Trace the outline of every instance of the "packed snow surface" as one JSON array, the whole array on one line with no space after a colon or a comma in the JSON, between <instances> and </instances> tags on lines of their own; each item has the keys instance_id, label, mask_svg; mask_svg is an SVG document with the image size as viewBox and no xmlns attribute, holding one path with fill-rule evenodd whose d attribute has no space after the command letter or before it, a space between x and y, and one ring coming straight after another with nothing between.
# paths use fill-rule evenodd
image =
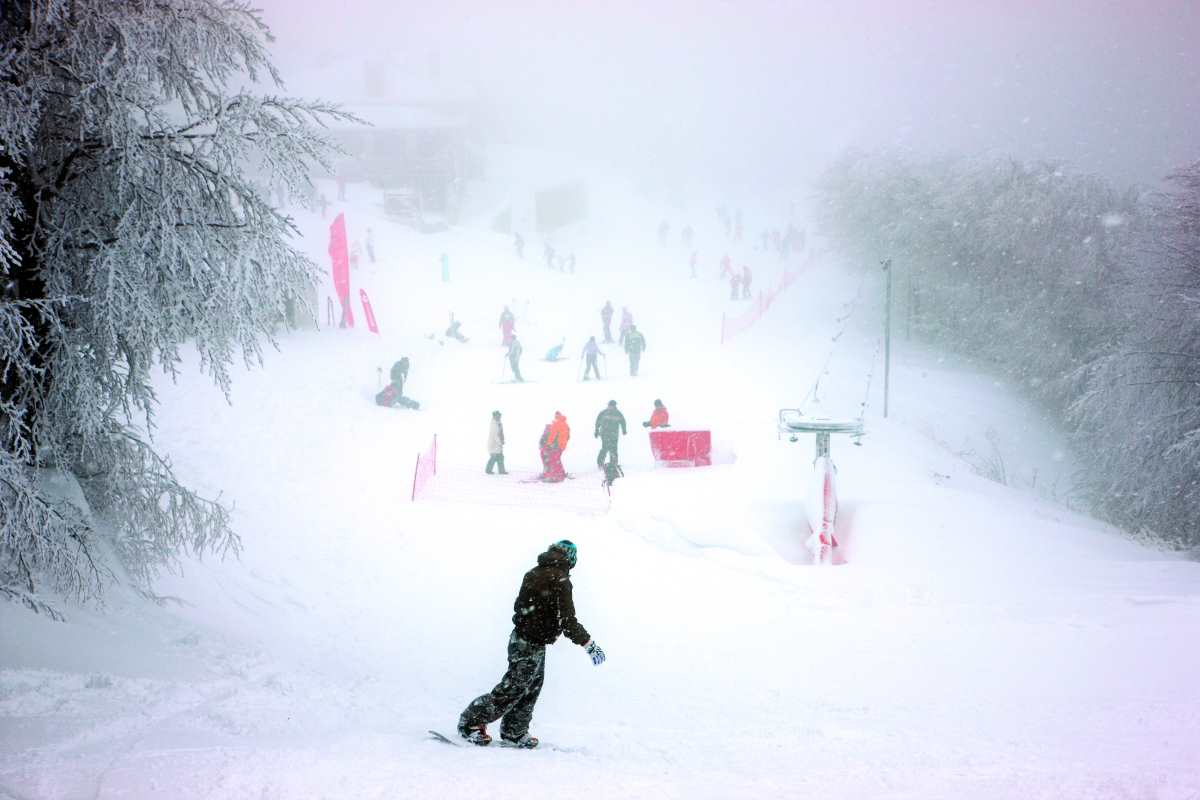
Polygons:
<instances>
[{"instance_id":1,"label":"packed snow surface","mask_svg":"<svg viewBox=\"0 0 1200 800\"><path fill-rule=\"evenodd\" d=\"M352 241L373 229L377 263L362 254L351 287L368 291L382 332L331 329L309 330L285 335L261 365L237 374L230 403L192 365L176 383L163 378L156 440L186 482L231 504L245 548L241 559L190 561L154 586L158 601L115 587L103 609L69 607L65 624L0 604L0 798L62 798L733 797L1092 798L1193 798L1200 794L1200 646L1200 565L1146 548L1067 507L1074 456L1013 387L916 347L897 325L888 420L883 419L878 275L836 263L815 244L787 262L755 250L759 228L787 222L780 208L747 209L747 241L727 244L708 202L669 211L632 191L595 190L593 221L557 236L555 247L577 255L576 275L547 271L540 237L527 230L525 261L483 223L425 237L387 221L375 192L356 183L325 219L300 211L306 248L324 265L327 224L344 210ZM573 578L578 615L609 656L599 668L565 638L548 650L546 682L531 729L548 746L536 751L448 746L427 738L429 728L452 734L459 711L502 676L515 589L542 549L564 536L580 546ZM865 418L862 446L834 436L845 566L811 567L803 545L813 442L777 437L777 410L800 405L813 414ZM606 299L630 309L649 342L639 378L631 379L619 348L607 346L607 380L581 383L579 353ZM726 250L766 289L785 265L804 274L754 328L722 347L720 316L744 313L750 302L731 302L717 262ZM654 469L642 425L660 397L677 427L712 429L716 465L701 469ZM592 423L611 398L631 424L620 451L627 473L607 499L599 485ZM576 479L552 486L518 482L538 467L537 438L558 410L573 426L564 464ZM413 363L406 393L423 404L419 412L376 407L372 398L391 363L406 354ZM504 304L516 313L526 385L506 383L497 321ZM491 410L503 411L510 477L483 475ZM438 434L439 472L423 501L409 502L415 457ZM688 221L696 228L700 276L693 280L677 232ZM442 339L451 311L470 343ZM671 245L659 247L654 230L664 216L672 222ZM565 361L544 363L541 354L565 337Z\"/></svg>"}]
</instances>

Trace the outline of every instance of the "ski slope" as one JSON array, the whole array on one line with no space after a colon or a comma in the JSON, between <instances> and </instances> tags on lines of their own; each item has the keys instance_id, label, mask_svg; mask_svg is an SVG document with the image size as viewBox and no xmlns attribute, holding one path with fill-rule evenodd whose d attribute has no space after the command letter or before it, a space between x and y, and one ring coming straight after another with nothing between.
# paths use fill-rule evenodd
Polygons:
<instances>
[{"instance_id":1,"label":"ski slope","mask_svg":"<svg viewBox=\"0 0 1200 800\"><path fill-rule=\"evenodd\" d=\"M1199 792L1200 565L1143 547L1052 500L1068 493L1073 456L1010 386L897 340L890 419L882 420L875 281L820 254L795 261L805 274L759 325L724 348L718 345L720 313L738 311L716 273L722 249L710 206L697 202L689 218L616 185L595 194L595 220L555 242L579 257L575 276L546 271L538 238L527 232L526 262L516 261L509 238L472 226L424 237L390 224L365 188L352 184L345 210L352 241L373 227L379 263L360 265L351 282L369 292L382 332L327 330L290 333L259 367L237 374L230 404L194 369L161 384L158 441L186 482L231 504L246 549L239 560L189 561L157 584L158 603L117 587L103 609L73 608L61 625L0 604L0 798L535 798L911 797L916 798L1194 798ZM574 593L580 618L610 657L599 669L566 639L548 650L547 678L531 732L561 750L452 748L426 739L429 727L452 734L459 710L502 676L513 598L522 575L548 543L567 536L580 546ZM856 416L866 398L863 446L834 438L848 565L821 569L806 565L803 500L813 443L777 439L776 411L802 402L815 413ZM491 410L503 411L510 470L536 469L538 435L559 409L574 431L563 463L578 479L554 488L482 475ZM608 348L608 381L580 383L578 355L605 299L630 308L649 342L639 379L630 379L620 352ZM653 470L643 428L654 398L663 398L677 427L711 426L718 463L704 470ZM608 399L616 399L631 424L610 510L576 509L544 494L599 492L591 424ZM375 407L378 373L404 354L413 361L407 393L423 404L419 413ZM502 384L497 317L506 303L516 312L527 385ZM658 248L653 232L662 217L696 226L702 278L690 281L682 247ZM441 474L434 500L409 503L413 458L437 433ZM327 220L304 214L305 245L323 265ZM760 289L777 267L747 244L733 259L751 264ZM453 310L470 343L425 338L445 329ZM999 453L1010 486L983 477ZM566 362L537 361L564 336ZM748 231L777 220L748 208ZM441 282L441 253L449 257L451 281Z\"/></svg>"}]
</instances>

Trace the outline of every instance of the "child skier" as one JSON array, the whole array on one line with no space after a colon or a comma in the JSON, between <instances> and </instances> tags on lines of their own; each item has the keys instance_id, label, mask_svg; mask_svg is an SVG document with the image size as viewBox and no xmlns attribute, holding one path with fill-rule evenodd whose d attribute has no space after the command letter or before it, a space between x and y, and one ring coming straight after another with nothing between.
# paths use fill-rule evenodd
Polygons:
<instances>
[{"instance_id":1,"label":"child skier","mask_svg":"<svg viewBox=\"0 0 1200 800\"><path fill-rule=\"evenodd\" d=\"M526 573L514 604L513 629L508 642L508 669L500 682L488 693L474 699L460 715L457 728L462 737L476 745L487 746L492 740L486 729L487 724L501 719L500 735L503 741L522 748L535 748L539 740L528 733L534 708L543 685L545 666L545 648L563 635L582 647L597 667L605 661L606 655L576 618L570 572L577 562L577 546L569 540L559 540L538 557L538 565Z\"/></svg>"},{"instance_id":2,"label":"child skier","mask_svg":"<svg viewBox=\"0 0 1200 800\"><path fill-rule=\"evenodd\" d=\"M649 421L643 422L643 426L652 429L669 427L669 413L659 398L654 401L654 409Z\"/></svg>"},{"instance_id":3,"label":"child skier","mask_svg":"<svg viewBox=\"0 0 1200 800\"><path fill-rule=\"evenodd\" d=\"M540 479L546 482L560 482L566 479L566 473L562 463L562 454L565 450L570 436L570 431L565 416L556 411L553 422L547 425L540 441L540 454L545 468Z\"/></svg>"}]
</instances>

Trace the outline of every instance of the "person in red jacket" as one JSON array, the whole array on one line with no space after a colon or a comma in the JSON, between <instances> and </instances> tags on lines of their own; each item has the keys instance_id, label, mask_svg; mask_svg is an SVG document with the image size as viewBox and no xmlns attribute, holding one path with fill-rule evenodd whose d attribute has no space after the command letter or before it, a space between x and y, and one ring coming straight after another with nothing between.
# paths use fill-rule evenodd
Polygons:
<instances>
[{"instance_id":1,"label":"person in red jacket","mask_svg":"<svg viewBox=\"0 0 1200 800\"><path fill-rule=\"evenodd\" d=\"M643 423L643 426L652 429L669 427L669 413L659 398L654 401L654 410L649 421Z\"/></svg>"},{"instance_id":2,"label":"person in red jacket","mask_svg":"<svg viewBox=\"0 0 1200 800\"><path fill-rule=\"evenodd\" d=\"M562 453L565 449L569 440L570 432L565 416L556 411L553 423L546 426L540 442L540 453L544 467L544 471L540 479L546 482L560 482L566 479L566 473L562 463Z\"/></svg>"}]
</instances>

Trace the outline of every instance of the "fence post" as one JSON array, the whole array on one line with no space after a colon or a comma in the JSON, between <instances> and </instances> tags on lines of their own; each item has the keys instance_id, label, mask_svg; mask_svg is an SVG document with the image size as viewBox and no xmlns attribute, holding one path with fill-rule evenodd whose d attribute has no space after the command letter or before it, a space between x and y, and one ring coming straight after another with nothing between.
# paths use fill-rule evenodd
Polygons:
<instances>
[{"instance_id":1,"label":"fence post","mask_svg":"<svg viewBox=\"0 0 1200 800\"><path fill-rule=\"evenodd\" d=\"M419 452L416 457L412 487L411 502L415 502L415 496L417 488L417 480L419 473L420 460L421 458Z\"/></svg>"}]
</instances>

